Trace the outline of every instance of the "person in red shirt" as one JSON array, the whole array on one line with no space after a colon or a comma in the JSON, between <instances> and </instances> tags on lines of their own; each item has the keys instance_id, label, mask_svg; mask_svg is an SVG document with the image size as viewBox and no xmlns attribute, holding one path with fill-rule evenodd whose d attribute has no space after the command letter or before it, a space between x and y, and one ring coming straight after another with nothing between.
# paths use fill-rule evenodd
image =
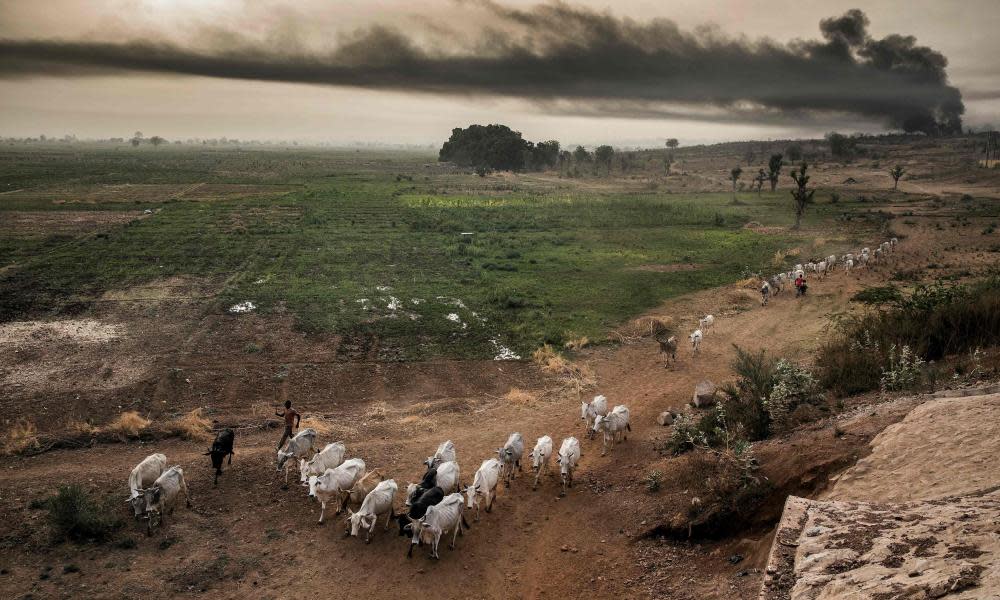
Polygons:
<instances>
[{"instance_id":1,"label":"person in red shirt","mask_svg":"<svg viewBox=\"0 0 1000 600\"><path fill-rule=\"evenodd\" d=\"M799 275L795 281L795 286L797 290L796 296L801 296L805 294L806 288L806 281L803 275Z\"/></svg>"},{"instance_id":2,"label":"person in red shirt","mask_svg":"<svg viewBox=\"0 0 1000 600\"><path fill-rule=\"evenodd\" d=\"M291 400L285 402L284 406L285 408L283 412L276 412L275 415L284 418L284 432L278 445L278 449L281 449L289 438L293 436L293 422L294 428L298 428L301 420L301 414L291 407Z\"/></svg>"}]
</instances>

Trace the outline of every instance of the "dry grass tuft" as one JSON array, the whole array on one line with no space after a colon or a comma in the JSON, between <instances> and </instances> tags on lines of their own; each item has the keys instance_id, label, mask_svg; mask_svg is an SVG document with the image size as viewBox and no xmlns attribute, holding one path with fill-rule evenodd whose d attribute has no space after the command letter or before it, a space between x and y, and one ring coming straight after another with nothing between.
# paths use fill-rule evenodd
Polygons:
<instances>
[{"instance_id":1,"label":"dry grass tuft","mask_svg":"<svg viewBox=\"0 0 1000 600\"><path fill-rule=\"evenodd\" d=\"M578 350L582 349L590 344L589 338L585 336L580 337L568 340L570 341L565 342L564 347L569 350Z\"/></svg>"},{"instance_id":2,"label":"dry grass tuft","mask_svg":"<svg viewBox=\"0 0 1000 600\"><path fill-rule=\"evenodd\" d=\"M196 408L186 414L173 420L168 423L166 428L170 433L189 440L204 440L211 439L210 431L211 427L211 421L207 418L203 416L201 408Z\"/></svg>"},{"instance_id":3,"label":"dry grass tuft","mask_svg":"<svg viewBox=\"0 0 1000 600\"><path fill-rule=\"evenodd\" d=\"M321 436L328 436L333 433L335 428L333 424L324 418L316 415L311 415L309 416L304 416L301 420L299 431L305 428L312 428Z\"/></svg>"},{"instance_id":4,"label":"dry grass tuft","mask_svg":"<svg viewBox=\"0 0 1000 600\"><path fill-rule=\"evenodd\" d=\"M776 251L772 259L772 266L779 268L783 266L787 258L792 257L798 257L801 253L801 249L797 247L789 249Z\"/></svg>"},{"instance_id":5,"label":"dry grass tuft","mask_svg":"<svg viewBox=\"0 0 1000 600\"><path fill-rule=\"evenodd\" d=\"M733 305L739 307L743 307L748 306L758 301L759 301L757 296L748 290L742 289L740 290L735 290L728 292L726 297L728 302Z\"/></svg>"},{"instance_id":6,"label":"dry grass tuft","mask_svg":"<svg viewBox=\"0 0 1000 600\"><path fill-rule=\"evenodd\" d=\"M388 412L388 407L382 402L375 402L370 405L364 414L364 421L383 421L386 419Z\"/></svg>"},{"instance_id":7,"label":"dry grass tuft","mask_svg":"<svg viewBox=\"0 0 1000 600\"><path fill-rule=\"evenodd\" d=\"M519 405L527 405L532 404L537 401L537 396L531 392L514 387L502 397L507 403Z\"/></svg>"},{"instance_id":8,"label":"dry grass tuft","mask_svg":"<svg viewBox=\"0 0 1000 600\"><path fill-rule=\"evenodd\" d=\"M130 437L136 437L151 424L150 420L143 417L137 412L133 411L130 411L120 414L119 417L107 425L101 428L101 431L107 433L126 439Z\"/></svg>"},{"instance_id":9,"label":"dry grass tuft","mask_svg":"<svg viewBox=\"0 0 1000 600\"><path fill-rule=\"evenodd\" d=\"M101 429L85 421L72 421L67 426L67 430L73 434L83 436L94 436L100 432Z\"/></svg>"},{"instance_id":10,"label":"dry grass tuft","mask_svg":"<svg viewBox=\"0 0 1000 600\"><path fill-rule=\"evenodd\" d=\"M18 420L8 431L3 440L3 452L6 454L16 454L32 448L37 448L39 443L37 433L37 429L33 422L25 420Z\"/></svg>"},{"instance_id":11,"label":"dry grass tuft","mask_svg":"<svg viewBox=\"0 0 1000 600\"><path fill-rule=\"evenodd\" d=\"M673 330L674 321L673 317L667 316L645 316L634 319L620 329L618 333L623 337L628 338L640 338L651 337L658 338L668 336L674 333Z\"/></svg>"},{"instance_id":12,"label":"dry grass tuft","mask_svg":"<svg viewBox=\"0 0 1000 600\"><path fill-rule=\"evenodd\" d=\"M569 361L547 343L532 353L532 360L546 372L564 377L567 383L578 391L596 384L596 376L590 367Z\"/></svg>"},{"instance_id":13,"label":"dry grass tuft","mask_svg":"<svg viewBox=\"0 0 1000 600\"><path fill-rule=\"evenodd\" d=\"M737 281L733 285L733 287L739 289L757 289L760 284L760 280L756 277L751 277Z\"/></svg>"}]
</instances>

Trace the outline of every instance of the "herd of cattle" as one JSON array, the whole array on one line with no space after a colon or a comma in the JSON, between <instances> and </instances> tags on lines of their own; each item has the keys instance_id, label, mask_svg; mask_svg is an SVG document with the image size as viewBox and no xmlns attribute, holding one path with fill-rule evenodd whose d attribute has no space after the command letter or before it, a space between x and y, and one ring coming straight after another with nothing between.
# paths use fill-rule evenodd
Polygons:
<instances>
[{"instance_id":1,"label":"herd of cattle","mask_svg":"<svg viewBox=\"0 0 1000 600\"><path fill-rule=\"evenodd\" d=\"M775 275L763 281L761 288L762 304L766 305L768 296L779 294L787 283L804 277L808 273L814 273L818 276L823 277L835 270L839 264L846 273L857 269L882 263L888 260L890 255L895 249L898 244L898 239L894 237L889 240L881 243L873 252L867 246L853 253L848 253L841 256L839 262L837 255L831 255L822 260L795 265L793 270Z\"/></svg>"},{"instance_id":2,"label":"herd of cattle","mask_svg":"<svg viewBox=\"0 0 1000 600\"><path fill-rule=\"evenodd\" d=\"M427 468L420 482L407 484L404 512L396 513L395 501L399 489L394 479L385 479L377 469L369 471L361 458L346 459L347 449L342 442L333 442L317 451L317 431L307 427L277 450L277 471L285 470L285 484L297 460L301 484L308 487L308 496L321 504L319 523L323 522L328 502L337 502L337 515L351 504L360 505L356 512L348 508L345 535L356 536L364 529L367 543L380 517L385 517L385 530L396 519L401 537L410 532L411 542L407 556L412 556L413 546L428 544L431 558L438 558L438 546L442 536L451 534L450 548L454 548L457 537L468 527L463 508L475 509L478 522L481 507L490 513L500 480L509 489L517 471L521 472L525 446L522 434L513 433L495 455L482 462L471 483L463 486L453 441L445 441L424 462ZM191 506L181 466L166 467L167 460L164 454L152 454L139 463L129 475L129 500L136 518L146 517L148 533L162 521L163 513L171 514L183 495L187 507ZM845 271L885 261L899 243L896 237L879 245L872 253L868 247L840 258L833 254L820 261L797 265L793 270L762 281L762 304L766 305L768 296L779 293L788 281L803 281L807 271L823 277L839 264ZM590 403L582 402L581 413L590 440L597 433L603 433L602 456L631 431L629 408L620 404L609 411L606 397L598 395ZM556 458L562 482L561 496L573 485L573 476L581 456L581 442L573 436L564 438ZM226 457L231 465L235 435L231 429L223 429L205 454L211 457L216 484ZM542 435L529 454L534 475L532 488L536 490L542 473L548 471L554 447L552 436ZM688 338L696 355L705 334L715 323L714 315L705 315ZM660 351L676 360L677 338L659 339Z\"/></svg>"},{"instance_id":3,"label":"herd of cattle","mask_svg":"<svg viewBox=\"0 0 1000 600\"><path fill-rule=\"evenodd\" d=\"M895 236L889 240L881 243L873 253L869 247L865 247L855 253L848 253L842 256L839 263L837 255L831 255L822 260L795 265L793 270L777 274L761 281L761 305L766 306L770 296L779 294L783 287L791 282L799 282L800 293L804 293L806 273L814 273L823 278L840 264L846 273L855 269L886 262L898 244L898 240ZM715 317L709 314L699 319L698 327L688 337L693 354L698 354L705 334L715 324ZM670 360L675 361L679 342L675 335L665 339L658 338L659 352L666 355Z\"/></svg>"},{"instance_id":4,"label":"herd of cattle","mask_svg":"<svg viewBox=\"0 0 1000 600\"><path fill-rule=\"evenodd\" d=\"M285 472L285 483L297 463L301 486L308 486L308 496L317 500L321 507L319 523L323 523L327 503L336 502L338 515L350 504L359 505L357 512L347 508L345 535L358 537L363 529L367 544L380 518L385 517L385 530L396 519L401 537L410 534L411 542L407 557L412 556L413 545L429 545L431 558L439 558L438 546L442 536L451 535L450 547L454 548L457 536L470 527L464 516L464 508L475 509L475 520L479 521L480 507L490 513L500 481L509 489L517 471L521 473L525 449L524 437L514 432L496 454L482 462L471 483L463 486L454 443L450 440L443 442L434 454L422 463L427 467L420 482L407 484L402 513L394 508L399 486L394 479L385 479L377 468L369 471L363 458L347 458L347 448L343 442L332 442L318 450L317 431L306 427L277 451L276 470ZM129 502L137 519L146 518L148 534L163 521L163 514L172 514L182 498L187 506L191 506L183 470L180 466L167 467L167 456L158 453L150 455L133 468L129 477ZM581 416L591 440L596 433L604 434L602 456L617 443L624 441L631 430L629 409L621 404L609 410L606 397L598 395L590 402L581 403ZM555 458L560 470L562 496L573 486L573 478L581 456L581 443L576 437L570 436L563 439ZM232 463L235 436L232 429L221 430L205 455L210 456L217 483L225 459ZM552 436L540 436L529 455L534 476L532 489L537 489L542 474L549 471L554 445Z\"/></svg>"}]
</instances>

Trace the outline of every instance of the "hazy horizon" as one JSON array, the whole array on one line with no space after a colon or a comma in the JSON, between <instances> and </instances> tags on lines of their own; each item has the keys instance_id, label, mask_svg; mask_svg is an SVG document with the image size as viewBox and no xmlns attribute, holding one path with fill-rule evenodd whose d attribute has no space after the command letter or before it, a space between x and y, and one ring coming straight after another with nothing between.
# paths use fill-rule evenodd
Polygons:
<instances>
[{"instance_id":1,"label":"hazy horizon","mask_svg":"<svg viewBox=\"0 0 1000 600\"><path fill-rule=\"evenodd\" d=\"M943 6L929 0L914 2L699 2L684 0L663 4L640 0L564 3L440 1L415 4L394 0L373 4L356 0L338 3L231 0L55 0L46 3L0 2L0 49L6 66L0 69L0 135L22 137L75 135L81 138L127 137L137 130L171 139L220 137L336 144L432 145L441 143L454 127L494 122L507 124L532 140L557 139L568 144L658 147L666 137L678 138L683 145L754 139L816 138L828 131L879 133L915 113L960 115L966 126L980 127L1000 122L1000 69L994 64L1000 5L990 0Z\"/></svg>"}]
</instances>

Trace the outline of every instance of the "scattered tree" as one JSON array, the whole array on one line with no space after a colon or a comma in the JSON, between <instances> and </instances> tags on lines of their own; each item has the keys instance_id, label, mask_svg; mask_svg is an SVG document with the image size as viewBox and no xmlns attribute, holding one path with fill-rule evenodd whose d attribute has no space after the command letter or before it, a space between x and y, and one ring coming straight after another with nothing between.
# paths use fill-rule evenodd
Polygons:
<instances>
[{"instance_id":1,"label":"scattered tree","mask_svg":"<svg viewBox=\"0 0 1000 600\"><path fill-rule=\"evenodd\" d=\"M671 149L676 148L679 146L679 141L675 138L670 138L666 140L666 147Z\"/></svg>"},{"instance_id":2,"label":"scattered tree","mask_svg":"<svg viewBox=\"0 0 1000 600\"><path fill-rule=\"evenodd\" d=\"M747 149L744 156L744 160L746 161L747 166L752 166L752 165L756 159L756 155L754 151L753 147L748 145Z\"/></svg>"},{"instance_id":3,"label":"scattered tree","mask_svg":"<svg viewBox=\"0 0 1000 600\"><path fill-rule=\"evenodd\" d=\"M783 156L780 154L772 154L769 160L768 167L768 178L770 182L771 190L773 193L775 191L779 178L782 166Z\"/></svg>"},{"instance_id":4,"label":"scattered tree","mask_svg":"<svg viewBox=\"0 0 1000 600\"><path fill-rule=\"evenodd\" d=\"M157 147L162 144L166 142L166 140L160 136L154 136L149 139L149 142L155 147Z\"/></svg>"},{"instance_id":5,"label":"scattered tree","mask_svg":"<svg viewBox=\"0 0 1000 600\"><path fill-rule=\"evenodd\" d=\"M731 170L730 175L731 180L733 185L733 199L735 202L736 198L737 183L742 173L741 167L737 166Z\"/></svg>"},{"instance_id":6,"label":"scattered tree","mask_svg":"<svg viewBox=\"0 0 1000 600\"><path fill-rule=\"evenodd\" d=\"M609 145L601 145L595 149L594 155L595 165L595 171L597 165L604 165L607 170L608 175L610 175L611 165L612 160L615 154L614 149Z\"/></svg>"},{"instance_id":7,"label":"scattered tree","mask_svg":"<svg viewBox=\"0 0 1000 600\"><path fill-rule=\"evenodd\" d=\"M830 132L825 136L830 146L832 156L840 158L847 158L853 155L855 148L855 139L836 132Z\"/></svg>"},{"instance_id":8,"label":"scattered tree","mask_svg":"<svg viewBox=\"0 0 1000 600\"><path fill-rule=\"evenodd\" d=\"M807 175L807 163L803 161L799 170L793 170L790 174L796 184L797 188L791 191L795 204L796 217L794 229L799 230L801 223L801 219L804 213L806 205L812 202L815 189L809 191L806 187L811 177Z\"/></svg>"},{"instance_id":9,"label":"scattered tree","mask_svg":"<svg viewBox=\"0 0 1000 600\"><path fill-rule=\"evenodd\" d=\"M905 174L905 169L902 165L896 164L889 172L894 181L894 185L893 190L896 190L898 187L898 182L901 177Z\"/></svg>"},{"instance_id":10,"label":"scattered tree","mask_svg":"<svg viewBox=\"0 0 1000 600\"><path fill-rule=\"evenodd\" d=\"M769 179L768 173L762 168L760 168L757 175L754 180L754 182L756 185L756 190L759 196L760 196L763 184Z\"/></svg>"},{"instance_id":11,"label":"scattered tree","mask_svg":"<svg viewBox=\"0 0 1000 600\"><path fill-rule=\"evenodd\" d=\"M784 155L791 161L797 161L802 160L803 150L800 144L792 144L785 149Z\"/></svg>"}]
</instances>

